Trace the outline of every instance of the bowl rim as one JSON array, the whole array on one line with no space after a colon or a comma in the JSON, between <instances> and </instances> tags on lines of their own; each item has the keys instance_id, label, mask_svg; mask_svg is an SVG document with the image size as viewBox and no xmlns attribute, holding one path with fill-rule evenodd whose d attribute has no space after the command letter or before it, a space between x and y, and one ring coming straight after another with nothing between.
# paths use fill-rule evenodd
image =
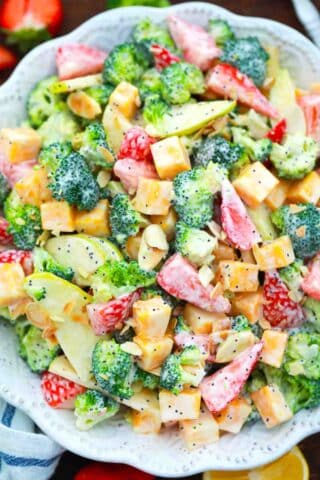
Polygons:
<instances>
[{"instance_id":1,"label":"bowl rim","mask_svg":"<svg viewBox=\"0 0 320 480\"><path fill-rule=\"evenodd\" d=\"M79 455L85 455L90 459L115 463L125 463L141 469L141 463L136 455L123 451L117 455L112 454L108 457L105 452L100 456L92 453L73 444L71 435L60 438L58 429L51 429L44 416L40 414L37 408L32 408L32 401L28 404L19 398L4 385L0 385L1 395L4 399L25 411L35 422L40 428L58 443L69 450ZM320 431L320 414L319 420L311 424L307 422L301 423L301 428L291 431L287 443L283 443L277 451L272 451L266 460L262 453L260 458L256 457L250 464L228 465L216 464L213 468L209 459L199 467L194 466L186 471L172 474L154 469L149 465L142 468L147 472L164 477L173 478L196 474L202 471L211 469L232 471L257 467L266 462L273 461L280 457L301 440L306 437ZM155 7L133 6L119 8L103 12L90 18L66 35L48 41L40 45L27 54L20 62L7 80L0 86L0 97L13 87L20 77L31 58L38 55L47 48L47 45L56 46L73 41L73 38L99 19L111 16L116 19L118 14L140 12L146 16L154 14L160 10ZM239 20L245 19L252 24L258 22L261 29L265 27L280 31L282 35L294 35L298 42L302 42L316 58L320 59L320 50L305 36L293 28L274 20L258 17L252 17L236 14L225 8L205 2L186 2L161 9L162 13L174 12L177 14L186 7L192 9L211 8L213 14L225 16ZM315 411L320 411L320 407Z\"/></svg>"}]
</instances>

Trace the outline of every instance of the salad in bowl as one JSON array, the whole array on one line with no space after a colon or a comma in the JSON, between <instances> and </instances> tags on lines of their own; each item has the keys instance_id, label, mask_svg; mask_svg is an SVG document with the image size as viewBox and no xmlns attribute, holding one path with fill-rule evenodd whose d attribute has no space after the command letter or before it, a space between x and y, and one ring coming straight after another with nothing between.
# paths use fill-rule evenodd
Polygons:
<instances>
[{"instance_id":1,"label":"salad in bowl","mask_svg":"<svg viewBox=\"0 0 320 480\"><path fill-rule=\"evenodd\" d=\"M206 29L170 14L164 27L147 18L138 21L127 40L108 52L78 43L66 43L56 51L56 74L38 82L29 93L24 124L0 130L0 195L4 213L0 223L0 317L14 326L19 344L19 353L32 372L40 374L43 399L52 409L74 409L76 426L84 432L121 414L137 434L157 434L167 429L178 429L189 450L215 442L226 432L238 434L245 425L261 422L270 429L290 420L298 411L320 405L320 178L317 168L320 134L320 85L312 84L308 90L300 90L280 61L277 47L262 44L256 37L236 35L227 21L211 18Z\"/></svg>"}]
</instances>

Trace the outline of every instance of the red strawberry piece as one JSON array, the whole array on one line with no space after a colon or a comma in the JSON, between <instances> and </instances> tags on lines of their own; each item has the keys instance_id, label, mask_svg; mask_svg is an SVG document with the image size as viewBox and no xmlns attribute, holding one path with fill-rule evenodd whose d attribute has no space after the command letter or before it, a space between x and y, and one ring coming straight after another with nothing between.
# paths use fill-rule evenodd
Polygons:
<instances>
[{"instance_id":1,"label":"red strawberry piece","mask_svg":"<svg viewBox=\"0 0 320 480\"><path fill-rule=\"evenodd\" d=\"M213 38L205 29L198 25L189 23L175 16L172 15L168 17L168 24L171 35L177 45L182 51L185 59L189 62L197 66L204 71L208 70L212 65L214 59L218 58L221 54L221 50L217 47Z\"/></svg>"},{"instance_id":2,"label":"red strawberry piece","mask_svg":"<svg viewBox=\"0 0 320 480\"><path fill-rule=\"evenodd\" d=\"M290 298L290 291L280 277L277 271L269 271L265 273L264 287L263 285L264 297L263 314L265 318L270 324L272 327L287 328L293 328L299 326L304 320L303 310L300 304Z\"/></svg>"},{"instance_id":3,"label":"red strawberry piece","mask_svg":"<svg viewBox=\"0 0 320 480\"><path fill-rule=\"evenodd\" d=\"M153 179L157 179L158 177L156 170L154 166L151 162L145 161L140 161L134 160L130 158L125 158L117 161L114 165L114 173L121 181L126 190L131 194L135 193L138 187L139 177L141 177Z\"/></svg>"},{"instance_id":4,"label":"red strawberry piece","mask_svg":"<svg viewBox=\"0 0 320 480\"><path fill-rule=\"evenodd\" d=\"M13 241L13 237L8 232L9 223L5 218L1 217L0 218L0 245L7 245L12 243Z\"/></svg>"},{"instance_id":5,"label":"red strawberry piece","mask_svg":"<svg viewBox=\"0 0 320 480\"><path fill-rule=\"evenodd\" d=\"M86 388L78 384L60 376L49 372L45 372L42 376L41 387L44 399L48 405L53 408L66 409L74 409L74 404L75 398L80 394L85 392Z\"/></svg>"},{"instance_id":6,"label":"red strawberry piece","mask_svg":"<svg viewBox=\"0 0 320 480\"><path fill-rule=\"evenodd\" d=\"M146 131L142 127L136 126L131 128L127 131L121 144L120 150L118 154L118 159L129 158L139 161L152 161L151 145L155 143L156 139L148 135Z\"/></svg>"},{"instance_id":7,"label":"red strawberry piece","mask_svg":"<svg viewBox=\"0 0 320 480\"><path fill-rule=\"evenodd\" d=\"M18 62L18 59L16 55L11 51L5 47L0 45L0 71L8 69L12 69Z\"/></svg>"},{"instance_id":8,"label":"red strawberry piece","mask_svg":"<svg viewBox=\"0 0 320 480\"><path fill-rule=\"evenodd\" d=\"M130 294L124 295L103 304L91 304L87 306L87 310L92 327L96 335L103 335L113 331L113 330L122 328L125 321L130 315L134 302L140 298L140 292L137 291Z\"/></svg>"},{"instance_id":9,"label":"red strawberry piece","mask_svg":"<svg viewBox=\"0 0 320 480\"><path fill-rule=\"evenodd\" d=\"M239 395L241 391L257 362L263 346L263 342L260 342L248 348L240 354L230 363L226 366L220 369L212 375L203 379L200 386L202 397L208 409L215 414L219 413L221 411L233 400Z\"/></svg>"},{"instance_id":10,"label":"red strawberry piece","mask_svg":"<svg viewBox=\"0 0 320 480\"><path fill-rule=\"evenodd\" d=\"M304 113L305 118L306 122L307 131L307 135L312 137L315 141L320 141L320 95L315 94L306 95L302 96L297 100Z\"/></svg>"},{"instance_id":11,"label":"red strawberry piece","mask_svg":"<svg viewBox=\"0 0 320 480\"><path fill-rule=\"evenodd\" d=\"M228 180L224 180L222 184L222 195L221 214L222 226L229 240L235 247L245 251L251 249L256 244L262 240L254 224L250 218L244 205L233 186Z\"/></svg>"},{"instance_id":12,"label":"red strawberry piece","mask_svg":"<svg viewBox=\"0 0 320 480\"><path fill-rule=\"evenodd\" d=\"M3 151L1 151L1 144L0 147L0 171L7 179L11 188L22 178L31 172L36 164L36 160L29 161L15 164L11 164L7 159Z\"/></svg>"},{"instance_id":13,"label":"red strawberry piece","mask_svg":"<svg viewBox=\"0 0 320 480\"><path fill-rule=\"evenodd\" d=\"M91 463L84 467L78 472L74 478L74 480L155 480L154 476L138 470L133 467L126 465L117 464L99 463Z\"/></svg>"},{"instance_id":14,"label":"red strawberry piece","mask_svg":"<svg viewBox=\"0 0 320 480\"><path fill-rule=\"evenodd\" d=\"M247 106L268 117L275 118L279 117L277 110L272 106L264 95L260 91L249 77L242 73L235 67L228 64L217 64L209 73L207 81L207 86L209 90L225 98L229 98L237 101Z\"/></svg>"},{"instance_id":15,"label":"red strawberry piece","mask_svg":"<svg viewBox=\"0 0 320 480\"><path fill-rule=\"evenodd\" d=\"M167 49L166 48L156 44L152 45L150 50L153 55L155 63L156 68L160 71L165 68L174 63L181 62L181 59L177 56L173 54Z\"/></svg>"},{"instance_id":16,"label":"red strawberry piece","mask_svg":"<svg viewBox=\"0 0 320 480\"><path fill-rule=\"evenodd\" d=\"M277 143L282 143L283 140L287 130L287 123L286 119L282 119L266 134L266 138L269 138L272 142Z\"/></svg>"},{"instance_id":17,"label":"red strawberry piece","mask_svg":"<svg viewBox=\"0 0 320 480\"><path fill-rule=\"evenodd\" d=\"M0 253L0 263L19 263L23 268L26 275L32 274L33 270L33 265L32 252L28 251L20 250L7 250Z\"/></svg>"},{"instance_id":18,"label":"red strawberry piece","mask_svg":"<svg viewBox=\"0 0 320 480\"><path fill-rule=\"evenodd\" d=\"M311 263L309 267L309 272L303 280L301 284L301 288L306 294L315 299L320 301L320 254L318 254Z\"/></svg>"},{"instance_id":19,"label":"red strawberry piece","mask_svg":"<svg viewBox=\"0 0 320 480\"><path fill-rule=\"evenodd\" d=\"M5 30L11 43L16 43L23 53L42 41L57 33L61 25L63 12L62 4L61 0L3 0L0 12L0 28Z\"/></svg>"},{"instance_id":20,"label":"red strawberry piece","mask_svg":"<svg viewBox=\"0 0 320 480\"><path fill-rule=\"evenodd\" d=\"M107 56L107 52L82 44L67 44L58 48L56 56L56 61L59 79L64 80L86 75L102 72L104 62Z\"/></svg>"},{"instance_id":21,"label":"red strawberry piece","mask_svg":"<svg viewBox=\"0 0 320 480\"><path fill-rule=\"evenodd\" d=\"M212 312L228 312L230 309L230 304L228 300L221 295L214 295L212 286L205 288L200 281L198 272L189 261L177 253L170 257L165 263L157 276L158 283L165 291L171 295L195 305L205 310Z\"/></svg>"}]
</instances>

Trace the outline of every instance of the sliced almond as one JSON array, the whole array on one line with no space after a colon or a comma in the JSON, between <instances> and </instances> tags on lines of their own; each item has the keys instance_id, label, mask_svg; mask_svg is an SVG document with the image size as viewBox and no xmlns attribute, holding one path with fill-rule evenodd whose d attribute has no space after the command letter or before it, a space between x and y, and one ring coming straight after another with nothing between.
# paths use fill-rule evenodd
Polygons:
<instances>
[{"instance_id":1,"label":"sliced almond","mask_svg":"<svg viewBox=\"0 0 320 480\"><path fill-rule=\"evenodd\" d=\"M136 343L128 341L120 345L121 350L122 350L125 352L135 356L142 356L142 352L143 353L141 349Z\"/></svg>"},{"instance_id":2,"label":"sliced almond","mask_svg":"<svg viewBox=\"0 0 320 480\"><path fill-rule=\"evenodd\" d=\"M159 249L160 250L168 250L169 246L164 232L159 225L155 224L150 224L145 230L143 234L143 237L148 246Z\"/></svg>"},{"instance_id":3,"label":"sliced almond","mask_svg":"<svg viewBox=\"0 0 320 480\"><path fill-rule=\"evenodd\" d=\"M106 187L109 182L111 178L111 172L107 170L102 170L98 173L97 177L97 181L100 187L102 188Z\"/></svg>"},{"instance_id":4,"label":"sliced almond","mask_svg":"<svg viewBox=\"0 0 320 480\"><path fill-rule=\"evenodd\" d=\"M139 266L143 269L148 271L152 270L157 266L167 253L167 250L162 250L148 246L145 240L144 236L142 236L138 256L138 260Z\"/></svg>"},{"instance_id":5,"label":"sliced almond","mask_svg":"<svg viewBox=\"0 0 320 480\"><path fill-rule=\"evenodd\" d=\"M102 109L98 102L91 97L83 91L77 91L70 94L67 99L67 104L70 109L74 114L86 119L90 120L95 118L102 113Z\"/></svg>"},{"instance_id":6,"label":"sliced almond","mask_svg":"<svg viewBox=\"0 0 320 480\"><path fill-rule=\"evenodd\" d=\"M207 265L203 265L199 270L198 275L199 275L199 279L202 285L206 288L207 288L209 284L210 284L214 277L214 274L211 268Z\"/></svg>"}]
</instances>

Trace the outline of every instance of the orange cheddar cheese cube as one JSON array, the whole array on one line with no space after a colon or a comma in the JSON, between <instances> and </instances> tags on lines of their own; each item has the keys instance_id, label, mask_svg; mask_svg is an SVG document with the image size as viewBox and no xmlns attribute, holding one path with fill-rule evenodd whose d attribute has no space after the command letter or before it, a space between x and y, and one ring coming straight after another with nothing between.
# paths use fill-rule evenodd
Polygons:
<instances>
[{"instance_id":1,"label":"orange cheddar cheese cube","mask_svg":"<svg viewBox=\"0 0 320 480\"><path fill-rule=\"evenodd\" d=\"M110 234L109 219L109 204L108 200L104 199L98 202L95 208L90 211L77 211L75 215L75 228L77 232L84 233L88 235L101 236L107 236Z\"/></svg>"},{"instance_id":2,"label":"orange cheddar cheese cube","mask_svg":"<svg viewBox=\"0 0 320 480\"><path fill-rule=\"evenodd\" d=\"M253 246L253 253L260 270L265 271L272 269L276 269L284 267L290 265L295 259L294 253L291 240L289 236L285 235L278 238L268 243L266 243L260 247L256 245Z\"/></svg>"},{"instance_id":3,"label":"orange cheddar cheese cube","mask_svg":"<svg viewBox=\"0 0 320 480\"><path fill-rule=\"evenodd\" d=\"M17 263L0 263L0 306L2 307L9 306L26 297L27 297L24 288L24 283L25 275L22 267Z\"/></svg>"},{"instance_id":4,"label":"orange cheddar cheese cube","mask_svg":"<svg viewBox=\"0 0 320 480\"><path fill-rule=\"evenodd\" d=\"M173 345L173 340L168 336L160 337L150 337L141 334L134 337L133 341L139 346L142 352L139 362L141 368L148 371L153 370L161 366L164 361L168 356L171 352Z\"/></svg>"},{"instance_id":5,"label":"orange cheddar cheese cube","mask_svg":"<svg viewBox=\"0 0 320 480\"><path fill-rule=\"evenodd\" d=\"M159 393L160 413L162 422L192 420L198 419L200 415L201 397L201 393L199 389L193 388L186 388L177 395L174 394L166 390L161 390Z\"/></svg>"},{"instance_id":6,"label":"orange cheddar cheese cube","mask_svg":"<svg viewBox=\"0 0 320 480\"><path fill-rule=\"evenodd\" d=\"M70 93L67 99L67 104L69 108L74 114L78 116L89 120L93 120L102 113L101 105L92 97L83 91L82 90Z\"/></svg>"},{"instance_id":7,"label":"orange cheddar cheese cube","mask_svg":"<svg viewBox=\"0 0 320 480\"><path fill-rule=\"evenodd\" d=\"M31 128L25 127L19 127L15 128L3 128L0 132L0 151L3 152L5 158L9 163L14 164L32 160L36 160L40 150L42 141L41 137L37 131Z\"/></svg>"},{"instance_id":8,"label":"orange cheddar cheese cube","mask_svg":"<svg viewBox=\"0 0 320 480\"><path fill-rule=\"evenodd\" d=\"M15 184L15 190L23 202L32 205L39 207L43 203L52 200L51 192L48 187L49 181L45 168L42 167L33 171L24 177Z\"/></svg>"},{"instance_id":9,"label":"orange cheddar cheese cube","mask_svg":"<svg viewBox=\"0 0 320 480\"><path fill-rule=\"evenodd\" d=\"M320 198L320 175L316 171L312 171L303 179L299 181L293 183L289 190L287 197L288 201L295 203L303 203L307 202L316 204Z\"/></svg>"},{"instance_id":10,"label":"orange cheddar cheese cube","mask_svg":"<svg viewBox=\"0 0 320 480\"><path fill-rule=\"evenodd\" d=\"M239 397L230 402L228 406L217 415L215 417L219 427L219 429L228 432L235 434L239 433L244 424L252 411L252 407L248 401L244 398Z\"/></svg>"},{"instance_id":11,"label":"orange cheddar cheese cube","mask_svg":"<svg viewBox=\"0 0 320 480\"><path fill-rule=\"evenodd\" d=\"M117 85L117 86L111 94L109 100L109 105L118 110L129 120L133 118L140 104L139 90L133 85L127 82L123 81Z\"/></svg>"},{"instance_id":12,"label":"orange cheddar cheese cube","mask_svg":"<svg viewBox=\"0 0 320 480\"><path fill-rule=\"evenodd\" d=\"M244 315L248 318L249 322L253 324L258 322L262 317L263 295L263 291L260 287L256 292L236 294L231 300L232 308L232 313L236 315L240 314Z\"/></svg>"},{"instance_id":13,"label":"orange cheddar cheese cube","mask_svg":"<svg viewBox=\"0 0 320 480\"><path fill-rule=\"evenodd\" d=\"M263 387L257 391L251 393L251 397L267 428L271 428L287 421L292 418L293 414L286 402L285 398L279 388L275 385L268 385Z\"/></svg>"},{"instance_id":14,"label":"orange cheddar cheese cube","mask_svg":"<svg viewBox=\"0 0 320 480\"><path fill-rule=\"evenodd\" d=\"M173 189L172 182L152 179L141 177L140 176L136 196L133 201L134 207L140 212L147 215L168 215L171 200L173 195Z\"/></svg>"},{"instance_id":15,"label":"orange cheddar cheese cube","mask_svg":"<svg viewBox=\"0 0 320 480\"><path fill-rule=\"evenodd\" d=\"M174 240L173 239L175 235L175 229L177 220L177 216L174 210L171 207L167 215L152 215L151 218L151 222L160 226L164 232L166 236L168 241Z\"/></svg>"},{"instance_id":16,"label":"orange cheddar cheese cube","mask_svg":"<svg viewBox=\"0 0 320 480\"><path fill-rule=\"evenodd\" d=\"M275 330L265 330L262 337L263 347L260 358L260 361L273 367L280 368L284 357L285 352L288 339L288 333Z\"/></svg>"},{"instance_id":17,"label":"orange cheddar cheese cube","mask_svg":"<svg viewBox=\"0 0 320 480\"><path fill-rule=\"evenodd\" d=\"M171 314L171 308L160 296L156 296L147 300L141 300L134 303L133 308L133 324L135 331L138 335L143 333L148 336L153 337L162 337L165 335L169 322Z\"/></svg>"},{"instance_id":18,"label":"orange cheddar cheese cube","mask_svg":"<svg viewBox=\"0 0 320 480\"><path fill-rule=\"evenodd\" d=\"M142 234L137 234L139 235L129 237L126 243L125 249L128 256L133 260L137 260L138 258L140 247L141 242L142 238Z\"/></svg>"},{"instance_id":19,"label":"orange cheddar cheese cube","mask_svg":"<svg viewBox=\"0 0 320 480\"><path fill-rule=\"evenodd\" d=\"M286 200L287 196L290 186L290 182L284 180L280 180L279 182L273 189L266 198L265 201L266 205L272 210L274 210L278 208L284 204Z\"/></svg>"},{"instance_id":20,"label":"orange cheddar cheese cube","mask_svg":"<svg viewBox=\"0 0 320 480\"><path fill-rule=\"evenodd\" d=\"M255 207L262 203L279 182L279 181L261 162L257 161L243 169L239 176L234 180L233 185L244 202L251 207Z\"/></svg>"},{"instance_id":21,"label":"orange cheddar cheese cube","mask_svg":"<svg viewBox=\"0 0 320 480\"><path fill-rule=\"evenodd\" d=\"M192 331L196 334L211 334L214 324L222 318L226 318L224 314L205 311L191 304L187 303L184 308L183 316L187 324L191 327Z\"/></svg>"},{"instance_id":22,"label":"orange cheddar cheese cube","mask_svg":"<svg viewBox=\"0 0 320 480\"><path fill-rule=\"evenodd\" d=\"M75 212L73 208L66 202L62 201L50 201L42 204L40 208L41 215L42 227L45 230L50 230L54 232L73 232L75 229Z\"/></svg>"},{"instance_id":23,"label":"orange cheddar cheese cube","mask_svg":"<svg viewBox=\"0 0 320 480\"><path fill-rule=\"evenodd\" d=\"M222 242L218 242L218 246L217 247L214 251L215 260L219 261L224 260L236 260L237 257L234 248L231 247Z\"/></svg>"},{"instance_id":24,"label":"orange cheddar cheese cube","mask_svg":"<svg viewBox=\"0 0 320 480\"><path fill-rule=\"evenodd\" d=\"M228 290L232 292L254 292L258 289L259 285L258 276L259 270L258 266L253 264L237 261L222 261L219 263L216 280L222 283L224 290Z\"/></svg>"},{"instance_id":25,"label":"orange cheddar cheese cube","mask_svg":"<svg viewBox=\"0 0 320 480\"><path fill-rule=\"evenodd\" d=\"M131 410L130 415L130 423L133 429L136 433L143 434L156 434L160 432L161 427L161 423L160 410L144 411L139 411Z\"/></svg>"},{"instance_id":26,"label":"orange cheddar cheese cube","mask_svg":"<svg viewBox=\"0 0 320 480\"><path fill-rule=\"evenodd\" d=\"M200 414L198 419L192 420L184 420L179 423L179 428L183 439L188 449L191 450L195 448L215 442L219 440L219 427L217 422L212 415L205 406L201 406Z\"/></svg>"},{"instance_id":27,"label":"orange cheddar cheese cube","mask_svg":"<svg viewBox=\"0 0 320 480\"><path fill-rule=\"evenodd\" d=\"M179 173L191 169L191 165L188 153L180 138L177 136L172 136L154 143L151 147L151 150L155 166L158 174L161 179L173 179Z\"/></svg>"}]
</instances>

